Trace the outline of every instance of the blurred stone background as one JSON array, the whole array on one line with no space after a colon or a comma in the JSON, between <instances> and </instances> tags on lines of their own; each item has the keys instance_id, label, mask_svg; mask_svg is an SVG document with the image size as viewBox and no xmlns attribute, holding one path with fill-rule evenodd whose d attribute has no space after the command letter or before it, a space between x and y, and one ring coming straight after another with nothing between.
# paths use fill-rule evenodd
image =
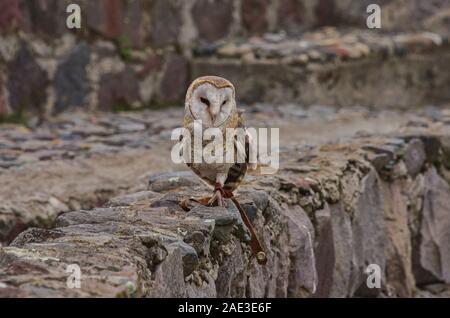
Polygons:
<instances>
[{"instance_id":1,"label":"blurred stone background","mask_svg":"<svg viewBox=\"0 0 450 318\"><path fill-rule=\"evenodd\" d=\"M29 116L49 117L62 112L75 109L98 110L122 110L180 104L189 81L194 77L210 71L192 63L199 57L194 52L215 54L215 49L227 42L237 40L243 42L272 33L283 38L298 38L307 32L326 26L335 26L341 30L352 29L366 30L367 4L376 3L382 6L382 33L401 32L432 31L447 37L450 32L450 0L423 1L419 0L366 0L362 1L334 0L129 0L68 1L64 0L0 0L0 117ZM226 72L216 65L212 68L242 84L241 99L245 102L280 102L279 98L262 94L253 88L254 82L243 84L239 78L240 68ZM66 6L74 2L82 7L82 29L69 31L66 26ZM301 102L308 103L321 95L319 91ZM287 82L288 89L296 84ZM252 86L253 91L246 90L246 86ZM438 68L450 65L446 62ZM374 34L381 31L369 30Z\"/></svg>"}]
</instances>

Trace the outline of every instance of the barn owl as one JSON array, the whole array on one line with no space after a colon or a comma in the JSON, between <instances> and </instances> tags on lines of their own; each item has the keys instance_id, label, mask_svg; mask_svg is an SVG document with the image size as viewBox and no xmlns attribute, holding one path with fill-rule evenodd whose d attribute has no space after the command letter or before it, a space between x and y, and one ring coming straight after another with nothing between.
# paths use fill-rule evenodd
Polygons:
<instances>
[{"instance_id":1,"label":"barn owl","mask_svg":"<svg viewBox=\"0 0 450 318\"><path fill-rule=\"evenodd\" d=\"M213 128L223 140L227 140L227 135L231 129L235 131L240 128L243 138L237 138L233 135L230 146L228 142L218 143L222 147L222 154L226 159L228 152L232 149L230 157L233 160L224 160L220 162L212 162L191 160L186 163L201 179L214 188L212 197L194 200L203 204L224 206L224 198L230 198L240 213L243 220L250 232L251 237L250 246L259 264L266 264L267 258L251 222L243 209L233 194L242 181L248 169L255 170L257 166L256 146L251 134L245 127L242 112L237 109L235 98L235 88L228 80L214 76L207 76L196 79L189 87L186 95L185 108L184 127L188 132L190 138L182 138L183 146L179 149L190 149L191 157L195 156L195 136L198 129L201 134ZM209 146L203 140L200 144L200 150ZM185 199L182 205L183 209L188 210Z\"/></svg>"},{"instance_id":2,"label":"barn owl","mask_svg":"<svg viewBox=\"0 0 450 318\"><path fill-rule=\"evenodd\" d=\"M191 135L191 143L192 155L194 155L193 142L195 129L200 129L202 134L207 128L218 128L223 135L223 140L226 141L226 136L227 128L242 128L244 132L244 139L234 138L233 143L234 160L220 163L194 162L187 162L187 164L201 179L214 188L213 196L205 201L208 205L213 205L224 206L224 198L231 197L233 192L243 180L248 168L252 169L256 169L256 162L249 163L249 151L255 149L252 137L245 128L242 112L237 109L235 98L235 88L229 81L223 78L214 76L205 76L197 79L190 85L187 91L185 102L185 108L184 127L188 130ZM227 148L224 141L223 156L226 157L227 153ZM201 125L197 126L193 123L201 121ZM244 160L236 160L240 156L244 156ZM207 142L203 141L202 147L206 146ZM186 138L185 142L189 142Z\"/></svg>"}]
</instances>

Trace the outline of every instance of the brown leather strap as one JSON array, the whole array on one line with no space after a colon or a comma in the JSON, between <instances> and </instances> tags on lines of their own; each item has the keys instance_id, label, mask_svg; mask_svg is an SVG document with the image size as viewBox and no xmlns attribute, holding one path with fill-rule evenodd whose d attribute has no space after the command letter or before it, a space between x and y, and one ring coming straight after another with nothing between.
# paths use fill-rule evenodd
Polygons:
<instances>
[{"instance_id":1,"label":"brown leather strap","mask_svg":"<svg viewBox=\"0 0 450 318\"><path fill-rule=\"evenodd\" d=\"M231 192L231 196L229 197L235 205L239 211L242 219L249 230L251 235L251 237L250 246L254 255L256 255L257 262L262 265L265 265L267 262L267 258L266 254L263 249L257 236L254 228L246 213L232 193Z\"/></svg>"}]
</instances>

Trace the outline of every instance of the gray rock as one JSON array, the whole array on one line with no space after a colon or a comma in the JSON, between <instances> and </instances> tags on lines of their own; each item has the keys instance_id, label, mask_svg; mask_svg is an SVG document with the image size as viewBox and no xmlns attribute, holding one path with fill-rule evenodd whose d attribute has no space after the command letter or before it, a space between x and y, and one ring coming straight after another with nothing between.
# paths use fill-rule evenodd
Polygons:
<instances>
[{"instance_id":1,"label":"gray rock","mask_svg":"<svg viewBox=\"0 0 450 318\"><path fill-rule=\"evenodd\" d=\"M167 249L179 249L181 253L181 256L183 264L183 269L184 277L189 276L197 267L199 263L199 259L196 250L191 246L183 242L178 241L170 244L167 247Z\"/></svg>"},{"instance_id":2,"label":"gray rock","mask_svg":"<svg viewBox=\"0 0 450 318\"><path fill-rule=\"evenodd\" d=\"M130 206L140 201L151 199L153 199L161 195L155 192L151 191L143 191L131 194L113 198L105 205L111 207L124 206Z\"/></svg>"},{"instance_id":3,"label":"gray rock","mask_svg":"<svg viewBox=\"0 0 450 318\"><path fill-rule=\"evenodd\" d=\"M67 5L65 1L47 1L43 2L35 2L20 5L22 11L18 20L22 23L26 22L26 27L47 40L58 38L67 32L67 29L65 19L61 20L56 17L66 15L66 9ZM22 21L24 17L27 21Z\"/></svg>"},{"instance_id":4,"label":"gray rock","mask_svg":"<svg viewBox=\"0 0 450 318\"><path fill-rule=\"evenodd\" d=\"M177 43L182 21L182 10L178 2L170 0L158 0L154 2L152 9L152 24L151 41L156 46L165 46L171 44Z\"/></svg>"},{"instance_id":5,"label":"gray rock","mask_svg":"<svg viewBox=\"0 0 450 318\"><path fill-rule=\"evenodd\" d=\"M213 221L215 225L214 230L214 238L222 242L228 242L232 237L233 227L237 224L240 217L234 210L230 211L223 207L214 208L202 206L197 206L187 213L188 216L193 217L198 217L204 220L209 220Z\"/></svg>"},{"instance_id":6,"label":"gray rock","mask_svg":"<svg viewBox=\"0 0 450 318\"><path fill-rule=\"evenodd\" d=\"M415 292L415 287L416 283L413 274L412 257L412 242L414 239L414 231L410 229L410 224L414 223L412 219L415 212L408 205L405 191L408 187L407 180L398 179L392 183L382 182L383 193L385 209L385 217L386 235L389 239L385 239L386 271L386 287L390 292L390 296L403 297L412 297ZM411 193L409 197L416 197L418 193Z\"/></svg>"},{"instance_id":7,"label":"gray rock","mask_svg":"<svg viewBox=\"0 0 450 318\"><path fill-rule=\"evenodd\" d=\"M446 136L441 138L441 142L443 154L443 162L444 166L448 169L450 169L450 137Z\"/></svg>"},{"instance_id":8,"label":"gray rock","mask_svg":"<svg viewBox=\"0 0 450 318\"><path fill-rule=\"evenodd\" d=\"M185 242L190 245L194 248L198 255L203 256L208 256L209 250L209 241L201 231L195 231L191 233L190 233L184 237L184 242Z\"/></svg>"},{"instance_id":9,"label":"gray rock","mask_svg":"<svg viewBox=\"0 0 450 318\"><path fill-rule=\"evenodd\" d=\"M195 4L192 9L192 17L198 32L200 39L210 42L226 37L232 26L233 20L233 1L229 0L223 0L219 1L215 0L211 1L205 0L200 0L195 2ZM207 16L203 12L211 12Z\"/></svg>"},{"instance_id":10,"label":"gray rock","mask_svg":"<svg viewBox=\"0 0 450 318\"><path fill-rule=\"evenodd\" d=\"M219 269L216 282L217 297L222 298L231 297L236 298L245 296L245 278L244 274L245 270L244 265L244 259L240 256L243 252L240 245L235 243L229 246L230 251L226 251L231 255L225 256L222 265Z\"/></svg>"},{"instance_id":11,"label":"gray rock","mask_svg":"<svg viewBox=\"0 0 450 318\"><path fill-rule=\"evenodd\" d=\"M384 200L379 178L375 172L373 170L361 180L362 186L360 190L360 194L356 204L352 222L353 253L350 292L350 296L371 296L377 295L382 291L379 289L368 289L366 282L367 275L366 268L371 264L375 264L379 266L381 270L381 280L383 285L385 281L385 244L386 237L384 232L385 228L384 215Z\"/></svg>"},{"instance_id":12,"label":"gray rock","mask_svg":"<svg viewBox=\"0 0 450 318\"><path fill-rule=\"evenodd\" d=\"M450 283L450 277L450 212L449 208L450 202L450 188L447 182L439 175L433 166L425 173L425 190L421 224L420 229L420 242L419 257L419 264L416 264L415 271L416 279L418 283L422 284L426 283L441 282Z\"/></svg>"},{"instance_id":13,"label":"gray rock","mask_svg":"<svg viewBox=\"0 0 450 318\"><path fill-rule=\"evenodd\" d=\"M86 74L86 68L90 61L90 49L88 45L83 42L76 47L61 63L58 67L55 77L55 87L56 99L54 109L54 113L59 113L74 107L83 107L87 101L87 96L90 90L89 83Z\"/></svg>"},{"instance_id":14,"label":"gray rock","mask_svg":"<svg viewBox=\"0 0 450 318\"><path fill-rule=\"evenodd\" d=\"M137 79L135 72L131 67L127 66L124 70L118 73L103 74L99 82L100 84L98 95L98 109L103 110L117 110L130 109L134 105L140 101L139 89Z\"/></svg>"},{"instance_id":15,"label":"gray rock","mask_svg":"<svg viewBox=\"0 0 450 318\"><path fill-rule=\"evenodd\" d=\"M42 116L41 109L47 100L46 91L47 84L49 83L48 76L44 70L39 66L27 45L22 43L16 58L7 64L9 76L6 84L9 94L9 104L11 107L13 112L20 113L24 111L33 112Z\"/></svg>"},{"instance_id":16,"label":"gray rock","mask_svg":"<svg viewBox=\"0 0 450 318\"><path fill-rule=\"evenodd\" d=\"M178 103L182 101L185 93L185 89L188 85L189 77L189 64L186 58L180 55L171 54L167 57L165 65L164 70L160 84L158 97L159 101L166 104L169 103Z\"/></svg>"},{"instance_id":17,"label":"gray rock","mask_svg":"<svg viewBox=\"0 0 450 318\"><path fill-rule=\"evenodd\" d=\"M182 171L184 172L179 172L163 173L155 175L150 176L148 186L149 190L157 192L172 190L177 188L184 187L194 186L202 184L200 180L193 172L189 171Z\"/></svg>"},{"instance_id":18,"label":"gray rock","mask_svg":"<svg viewBox=\"0 0 450 318\"><path fill-rule=\"evenodd\" d=\"M382 153L380 154L369 154L368 153L367 158L378 172L382 172L385 168L392 160L391 156L387 154Z\"/></svg>"},{"instance_id":19,"label":"gray rock","mask_svg":"<svg viewBox=\"0 0 450 318\"><path fill-rule=\"evenodd\" d=\"M184 274L182 252L180 248L175 248L170 250L168 255L164 261L156 269L152 275L153 283L152 281L152 286L149 290L148 296L154 298L185 298L187 295L186 286L184 278Z\"/></svg>"},{"instance_id":20,"label":"gray rock","mask_svg":"<svg viewBox=\"0 0 450 318\"><path fill-rule=\"evenodd\" d=\"M265 0L263 1L255 0L251 0L249 1L244 1L242 4L242 20L244 28L251 34L262 34L266 32L268 28L267 10L269 9L270 1Z\"/></svg>"},{"instance_id":21,"label":"gray rock","mask_svg":"<svg viewBox=\"0 0 450 318\"><path fill-rule=\"evenodd\" d=\"M282 213L288 218L289 236L289 251L290 269L287 290L287 297L293 297L293 298L310 296L316 293L318 282L318 276L316 270L316 259L314 249L314 230L311 222L304 211L299 207L288 208L282 206Z\"/></svg>"},{"instance_id":22,"label":"gray rock","mask_svg":"<svg viewBox=\"0 0 450 318\"><path fill-rule=\"evenodd\" d=\"M348 297L350 292L351 276L351 270L354 244L350 217L344 210L341 204L336 204L329 207L327 206L321 211L317 212L318 229L316 227L317 243L315 254L318 278L318 285L315 297Z\"/></svg>"},{"instance_id":23,"label":"gray rock","mask_svg":"<svg viewBox=\"0 0 450 318\"><path fill-rule=\"evenodd\" d=\"M421 170L426 160L426 155L423 143L420 139L412 139L408 144L406 148L403 156L403 160L405 164L409 174L414 178L416 177Z\"/></svg>"},{"instance_id":24,"label":"gray rock","mask_svg":"<svg viewBox=\"0 0 450 318\"><path fill-rule=\"evenodd\" d=\"M335 252L333 240L333 230L332 228L330 210L327 204L324 209L315 212L316 224L315 228L316 238L315 245L316 267L317 276L318 280L314 297L329 297L333 283L333 274L336 261L335 260Z\"/></svg>"}]
</instances>

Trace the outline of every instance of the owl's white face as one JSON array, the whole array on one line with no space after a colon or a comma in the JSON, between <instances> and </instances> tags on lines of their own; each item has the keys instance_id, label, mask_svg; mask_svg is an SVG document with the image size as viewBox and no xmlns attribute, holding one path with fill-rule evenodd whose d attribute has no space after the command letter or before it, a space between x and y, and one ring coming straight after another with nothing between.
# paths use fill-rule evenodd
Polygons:
<instances>
[{"instance_id":1,"label":"owl's white face","mask_svg":"<svg viewBox=\"0 0 450 318\"><path fill-rule=\"evenodd\" d=\"M234 92L232 87L218 88L209 83L204 83L196 88L193 92L188 105L191 113L195 120L201 120L204 127L221 127L231 116L236 107Z\"/></svg>"}]
</instances>

